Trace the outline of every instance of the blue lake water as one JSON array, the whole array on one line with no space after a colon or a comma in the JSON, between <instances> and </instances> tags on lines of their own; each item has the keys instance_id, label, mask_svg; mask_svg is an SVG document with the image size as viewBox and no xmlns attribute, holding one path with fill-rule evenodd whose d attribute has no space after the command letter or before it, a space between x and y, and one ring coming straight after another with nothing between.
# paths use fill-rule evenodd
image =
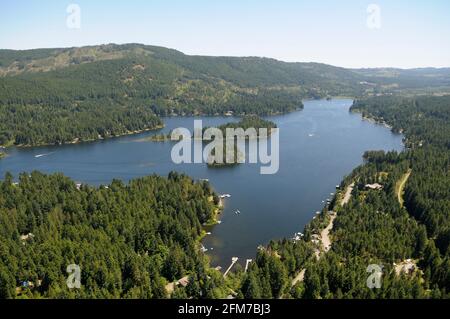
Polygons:
<instances>
[{"instance_id":1,"label":"blue lake water","mask_svg":"<svg viewBox=\"0 0 450 319\"><path fill-rule=\"evenodd\" d=\"M204 164L174 164L171 159L171 149L174 144L142 141L150 135L169 131L178 127L193 129L194 120L201 118L181 117L164 119L166 126L163 130L84 144L23 149L13 148L7 150L8 156L0 161L0 173L2 177L8 171L17 176L20 172L38 170L46 173L61 172L79 182L97 185L110 183L113 178L127 180L141 176L152 174L166 175L173 170L183 172L197 179L208 179L218 193L228 193L233 196L226 200L224 212L220 217L222 223L214 227L211 235L207 236L203 242L214 265L227 266L233 256L239 257L242 262L255 256L257 245L266 244L272 239L290 237L301 230L324 205L322 201L327 200L345 175L362 163L362 155L367 150L403 150L402 135L395 134L385 127L362 120L360 115L348 113L352 100L305 101L304 110L284 115L268 117L280 127L280 167L278 173L273 175L260 175L260 164L243 164L234 167L220 168L209 168ZM204 126L213 126L239 119L227 117L202 117ZM237 209L241 211L240 216L234 213Z\"/></svg>"}]
</instances>

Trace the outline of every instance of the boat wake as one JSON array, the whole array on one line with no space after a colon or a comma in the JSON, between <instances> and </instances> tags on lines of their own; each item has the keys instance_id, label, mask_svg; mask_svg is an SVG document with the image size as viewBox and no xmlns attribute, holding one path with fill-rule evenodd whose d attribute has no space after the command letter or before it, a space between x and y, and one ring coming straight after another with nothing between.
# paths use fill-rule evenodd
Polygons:
<instances>
[{"instance_id":1,"label":"boat wake","mask_svg":"<svg viewBox=\"0 0 450 319\"><path fill-rule=\"evenodd\" d=\"M52 153L39 154L34 156L35 158L39 158L47 156L52 154L55 152L50 152Z\"/></svg>"}]
</instances>

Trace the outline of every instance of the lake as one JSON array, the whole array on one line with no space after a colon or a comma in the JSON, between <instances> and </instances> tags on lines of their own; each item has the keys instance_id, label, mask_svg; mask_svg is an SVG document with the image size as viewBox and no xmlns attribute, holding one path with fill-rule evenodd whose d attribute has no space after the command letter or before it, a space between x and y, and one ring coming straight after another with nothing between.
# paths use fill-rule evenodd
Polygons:
<instances>
[{"instance_id":1,"label":"lake","mask_svg":"<svg viewBox=\"0 0 450 319\"><path fill-rule=\"evenodd\" d=\"M171 160L172 143L165 143L142 141L152 134L167 133L178 127L186 127L192 131L194 119L200 118L186 117L164 118L166 127L162 130L83 144L22 149L14 148L8 149L8 156L0 161L0 172L2 179L7 170L17 176L20 172L38 170L46 173L61 172L78 182L96 185L110 183L113 178L126 180L150 174L166 175L173 170L181 171L197 179L208 179L218 193L231 194L231 198L225 200L225 209L220 218L222 223L213 227L210 234L202 241L212 259L212 266L227 267L234 256L239 257L241 263L255 256L257 246L267 244L270 240L293 236L295 232L301 232L304 227L323 206L323 202L335 191L335 186L361 162L363 153L368 150L403 150L402 135L392 133L388 128L361 119L361 115L348 113L352 100L304 101L304 110L284 115L268 117L280 127L280 168L276 175L260 175L260 164L243 164L235 167L217 168L208 168L206 164L174 164ZM212 126L239 120L231 117L202 117L204 126ZM240 210L241 214L236 215L235 210Z\"/></svg>"}]
</instances>

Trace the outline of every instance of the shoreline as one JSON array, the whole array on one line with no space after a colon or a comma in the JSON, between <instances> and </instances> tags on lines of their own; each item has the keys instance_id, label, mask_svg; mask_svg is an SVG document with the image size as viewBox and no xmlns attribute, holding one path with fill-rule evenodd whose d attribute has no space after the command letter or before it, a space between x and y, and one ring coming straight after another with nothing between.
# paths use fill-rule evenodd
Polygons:
<instances>
[{"instance_id":1,"label":"shoreline","mask_svg":"<svg viewBox=\"0 0 450 319\"><path fill-rule=\"evenodd\" d=\"M337 210L330 210L327 214L329 218L325 227L317 228L314 230L319 232L319 237L318 242L320 242L320 248L315 248L314 254L317 260L319 260L321 256L321 252L327 253L331 249L332 241L330 234L333 229L335 220L338 216ZM363 116L361 111L355 110L352 111L350 106L349 112L356 114L357 113L361 115L361 121L367 121L375 125L381 125L388 129L392 132L403 135L403 132L394 132L392 126L383 120L380 121L371 116ZM351 194L355 185L354 180L352 183L347 185L344 193L341 192L342 198L338 198L338 191L334 195L331 201L336 201L340 199L340 203L335 205L345 206L351 198ZM306 270L304 268L299 270L296 276L291 280L291 286L293 286L299 282L303 282ZM402 143L405 149L406 147L406 136L402 139ZM310 225L314 221L316 217L314 217L304 226ZM409 169L407 173L408 178L411 172ZM345 176L341 181L341 185L345 180ZM352 168L352 172L358 167ZM326 204L323 208L329 208ZM406 150L402 150L403 153Z\"/></svg>"},{"instance_id":2,"label":"shoreline","mask_svg":"<svg viewBox=\"0 0 450 319\"><path fill-rule=\"evenodd\" d=\"M363 116L361 112L355 111L350 111L352 112L361 114L361 118L363 121L367 121L373 124L380 125L384 126L384 127L389 129L392 131L393 127L383 120L384 121L380 121L373 117L365 116ZM341 206L343 206L347 204L351 197L351 193L354 187L355 183L354 182L351 184L347 185L347 189L346 190L344 194L343 192L343 197L341 200ZM402 143L404 147L406 147L405 143L405 139L403 139ZM335 194L333 198L333 200L337 199L337 194ZM352 171L357 168L356 166ZM344 181L342 179L341 183ZM397 133L400 134L404 134L402 133ZM324 230L326 229L322 229L322 231ZM410 171L407 172L410 173Z\"/></svg>"},{"instance_id":3,"label":"shoreline","mask_svg":"<svg viewBox=\"0 0 450 319\"><path fill-rule=\"evenodd\" d=\"M133 131L129 131L125 133L117 135L90 139L85 139L83 140L79 138L75 138L70 142L66 142L58 144L45 143L35 144L36 145L22 144L16 145L12 144L8 144L5 146L1 146L5 149L10 148L16 148L27 149L45 147L53 147L73 145L103 141L127 136L136 135L148 132L157 131L165 128L165 124L157 126L153 128L148 128L140 130Z\"/></svg>"},{"instance_id":4,"label":"shoreline","mask_svg":"<svg viewBox=\"0 0 450 319\"><path fill-rule=\"evenodd\" d=\"M387 123L384 119L380 119L373 116L362 115L364 114L359 110L351 110L350 108L349 112L355 114L360 114L363 121L366 121L371 123L374 124L383 126L391 130L391 132L395 133L399 133L402 134L402 132L396 132L393 130L393 126Z\"/></svg>"},{"instance_id":5,"label":"shoreline","mask_svg":"<svg viewBox=\"0 0 450 319\"><path fill-rule=\"evenodd\" d=\"M213 204L213 214L211 218L202 225L204 229L205 228L208 227L212 227L219 224L219 220L218 217L223 213L224 207L224 202L222 198L219 198L219 202L216 206L216 204ZM214 198L209 198L210 202L214 202Z\"/></svg>"},{"instance_id":6,"label":"shoreline","mask_svg":"<svg viewBox=\"0 0 450 319\"><path fill-rule=\"evenodd\" d=\"M140 130L134 131L129 131L125 133L117 135L105 137L88 139L82 140L79 138L75 138L71 141L58 144L45 143L41 143L32 145L26 144L22 144L16 145L12 143L8 143L4 145L0 145L0 147L9 148L34 148L56 146L76 145L79 144L88 143L106 140L127 136L139 134L152 131L157 131L165 128L165 123L164 123L153 128L148 128ZM226 112L222 114L198 114L186 115L172 114L165 116L160 117L160 119L168 118L181 117L231 117L242 117L247 114L237 114L229 115L228 116ZM267 114L260 115L262 118L267 117L276 116L280 116L303 110L304 106L303 101L316 101L320 100L329 101L326 97L319 99L309 98L305 98L301 100L302 106L295 109L291 111L285 112L271 112ZM330 100L343 100L347 99L354 100L356 97L336 96L332 96Z\"/></svg>"}]
</instances>

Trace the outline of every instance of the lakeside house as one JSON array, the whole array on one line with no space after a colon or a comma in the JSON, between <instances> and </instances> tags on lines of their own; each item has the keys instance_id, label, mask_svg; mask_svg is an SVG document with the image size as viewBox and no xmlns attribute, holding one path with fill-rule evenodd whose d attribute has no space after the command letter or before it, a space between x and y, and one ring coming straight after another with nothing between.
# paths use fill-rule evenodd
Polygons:
<instances>
[{"instance_id":1,"label":"lakeside house","mask_svg":"<svg viewBox=\"0 0 450 319\"><path fill-rule=\"evenodd\" d=\"M165 288L165 289L169 296L172 294L176 286L180 286L185 287L189 284L189 276L186 276L174 282L172 282L166 285Z\"/></svg>"},{"instance_id":2,"label":"lakeside house","mask_svg":"<svg viewBox=\"0 0 450 319\"><path fill-rule=\"evenodd\" d=\"M186 287L189 283L189 277L186 276L186 277L181 278L177 283L177 285L181 285L182 287Z\"/></svg>"},{"instance_id":3,"label":"lakeside house","mask_svg":"<svg viewBox=\"0 0 450 319\"><path fill-rule=\"evenodd\" d=\"M383 187L384 186L378 183L373 183L375 184L367 184L366 183L365 188L373 190L381 190Z\"/></svg>"}]
</instances>

